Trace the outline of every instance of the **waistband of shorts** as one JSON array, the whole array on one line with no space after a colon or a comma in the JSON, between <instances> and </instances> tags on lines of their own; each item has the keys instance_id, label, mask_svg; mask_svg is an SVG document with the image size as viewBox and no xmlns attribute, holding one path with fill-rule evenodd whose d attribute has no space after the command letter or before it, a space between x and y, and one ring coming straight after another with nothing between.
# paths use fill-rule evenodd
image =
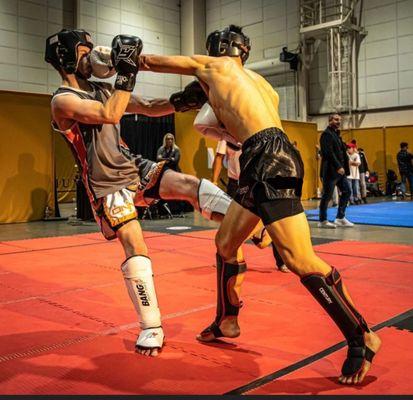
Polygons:
<instances>
[{"instance_id":1,"label":"waistband of shorts","mask_svg":"<svg viewBox=\"0 0 413 400\"><path fill-rule=\"evenodd\" d=\"M270 127L272 128L267 128L260 131L255 134L247 139L243 144L242 147L242 151L244 151L249 147L254 145L258 142L267 139L269 139L275 135L284 133L281 129L274 127Z\"/></svg>"}]
</instances>

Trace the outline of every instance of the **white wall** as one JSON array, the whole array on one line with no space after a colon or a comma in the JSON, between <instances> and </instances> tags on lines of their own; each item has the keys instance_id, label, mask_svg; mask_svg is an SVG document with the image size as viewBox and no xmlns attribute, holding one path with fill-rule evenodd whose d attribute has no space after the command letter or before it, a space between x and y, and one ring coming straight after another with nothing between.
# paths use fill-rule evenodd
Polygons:
<instances>
[{"instance_id":1,"label":"white wall","mask_svg":"<svg viewBox=\"0 0 413 400\"><path fill-rule=\"evenodd\" d=\"M44 62L44 56L45 40L47 36L65 27L69 28L73 27L74 19L73 3L65 0L0 0L0 90L11 90L42 93L51 93L59 82L59 78L53 69Z\"/></svg>"},{"instance_id":2,"label":"white wall","mask_svg":"<svg viewBox=\"0 0 413 400\"><path fill-rule=\"evenodd\" d=\"M44 62L45 38L63 28L73 28L77 17L77 27L88 30L91 34L95 44L110 46L113 36L120 33L139 35L144 40L144 52L162 54L180 54L180 19L179 0L0 0L0 90L11 90L44 93L52 93L60 83L60 77L53 68ZM181 88L180 76L175 75L140 73L135 90L147 97L165 97Z\"/></svg>"},{"instance_id":3,"label":"white wall","mask_svg":"<svg viewBox=\"0 0 413 400\"><path fill-rule=\"evenodd\" d=\"M366 0L364 4L364 24L368 34L361 46L359 61L359 106L371 110L377 108L413 105L413 0ZM231 23L239 24L245 27L245 31L252 38L252 49L249 62L278 57L283 46L287 46L291 50L295 48L299 41L299 0L206 0L206 8L207 32L225 27ZM309 98L308 111L311 114L327 113L331 111L330 100L330 89L328 81L326 43L323 42L309 72L308 93ZM291 74L269 79L275 88L279 90L281 95L280 109L283 118L291 118L295 109L295 98L292 93ZM287 98L283 98L282 93L287 93Z\"/></svg>"},{"instance_id":4,"label":"white wall","mask_svg":"<svg viewBox=\"0 0 413 400\"><path fill-rule=\"evenodd\" d=\"M369 0L364 2L363 22L368 34L363 41L360 49L358 66L359 72L359 107L370 109L413 105L413 0ZM325 42L323 43L310 72L310 113L314 114L332 111L329 103L330 97L330 89L328 82L326 63L327 59Z\"/></svg>"},{"instance_id":5,"label":"white wall","mask_svg":"<svg viewBox=\"0 0 413 400\"><path fill-rule=\"evenodd\" d=\"M214 30L223 28L231 24L243 25L245 33L251 38L252 49L247 64L257 61L278 58L283 47L288 46L288 50L294 50L299 42L299 18L298 0L206 0L206 27L207 34ZM270 82L280 94L280 113L282 118L294 119L296 115L296 105L295 92L293 87L294 73L289 71L289 67L286 63L285 73L275 76L267 77Z\"/></svg>"},{"instance_id":6,"label":"white wall","mask_svg":"<svg viewBox=\"0 0 413 400\"><path fill-rule=\"evenodd\" d=\"M143 51L147 53L164 54L180 54L180 23L179 0L78 0L78 27L90 32L95 43L99 45L110 46L114 36L120 33L136 35L143 39L144 46ZM146 72L138 74L135 92L148 97L165 97L181 89L180 77L176 75L150 73Z\"/></svg>"}]
</instances>

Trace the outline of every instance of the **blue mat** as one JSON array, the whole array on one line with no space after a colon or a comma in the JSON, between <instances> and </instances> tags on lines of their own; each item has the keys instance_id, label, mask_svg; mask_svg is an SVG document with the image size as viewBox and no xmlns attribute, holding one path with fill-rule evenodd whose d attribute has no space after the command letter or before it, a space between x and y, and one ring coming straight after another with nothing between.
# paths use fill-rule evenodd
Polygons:
<instances>
[{"instance_id":1,"label":"blue mat","mask_svg":"<svg viewBox=\"0 0 413 400\"><path fill-rule=\"evenodd\" d=\"M388 201L390 202L377 203L364 205L352 206L347 207L346 216L350 221L357 224L378 225L386 226L409 227L413 227L413 201ZM308 220L315 221L319 220L319 209L314 209L305 211ZM332 221L336 218L337 208L328 208L328 220Z\"/></svg>"}]
</instances>

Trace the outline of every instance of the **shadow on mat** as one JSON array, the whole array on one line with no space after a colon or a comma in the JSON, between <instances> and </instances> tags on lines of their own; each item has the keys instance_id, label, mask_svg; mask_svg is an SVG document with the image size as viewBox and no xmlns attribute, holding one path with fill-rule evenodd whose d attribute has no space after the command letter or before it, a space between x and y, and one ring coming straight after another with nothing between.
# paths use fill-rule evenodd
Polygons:
<instances>
[{"instance_id":1,"label":"shadow on mat","mask_svg":"<svg viewBox=\"0 0 413 400\"><path fill-rule=\"evenodd\" d=\"M200 392L213 393L231 389L234 380L249 381L255 379L260 375L259 368L254 356L245 352L239 355L225 349L211 354L195 343L182 342L174 340L167 342L166 347L158 358L146 357L134 353L134 339L129 339L123 335L107 335L84 340L76 340L94 333L89 331L67 330L60 331L51 330L0 336L0 392L4 392L6 383L8 394L74 394L78 393L89 394L97 393L138 394L188 394ZM97 352L102 354L95 356L88 356ZM212 382L218 382L218 387L213 386ZM119 352L119 347L127 349ZM43 377L36 381L35 376Z\"/></svg>"},{"instance_id":2,"label":"shadow on mat","mask_svg":"<svg viewBox=\"0 0 413 400\"><path fill-rule=\"evenodd\" d=\"M338 377L334 376L335 377L319 377L307 378L285 379L281 378L270 383L258 389L260 391L259 395L280 394L290 394L309 395L328 394L324 392L340 390L340 393L330 393L335 395L354 394L354 390L363 390L364 388L377 380L377 376L367 376L364 380L362 384L354 386L339 384ZM250 394L256 394L253 390ZM348 393L345 392L347 387Z\"/></svg>"},{"instance_id":3,"label":"shadow on mat","mask_svg":"<svg viewBox=\"0 0 413 400\"><path fill-rule=\"evenodd\" d=\"M263 356L263 354L259 352L256 352L251 350L245 349L233 343L229 343L225 341L220 339L216 339L215 341L209 343L199 342L197 342L203 346L210 347L212 347L222 349L226 351L233 351L239 353L243 353L250 354L256 356Z\"/></svg>"}]
</instances>

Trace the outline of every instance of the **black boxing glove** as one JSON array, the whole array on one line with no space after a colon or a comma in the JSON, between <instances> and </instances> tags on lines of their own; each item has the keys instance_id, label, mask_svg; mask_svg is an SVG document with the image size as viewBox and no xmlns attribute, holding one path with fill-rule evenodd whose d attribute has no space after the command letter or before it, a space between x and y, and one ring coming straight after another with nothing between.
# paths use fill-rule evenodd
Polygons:
<instances>
[{"instance_id":1,"label":"black boxing glove","mask_svg":"<svg viewBox=\"0 0 413 400\"><path fill-rule=\"evenodd\" d=\"M114 67L118 74L114 85L115 89L132 92L136 82L136 78L139 68L139 62L138 57L142 51L143 45L141 39L135 36L127 35L116 35L112 42L111 60Z\"/></svg>"},{"instance_id":2,"label":"black boxing glove","mask_svg":"<svg viewBox=\"0 0 413 400\"><path fill-rule=\"evenodd\" d=\"M172 94L169 100L174 107L177 112L184 112L193 109L199 109L209 100L205 93L198 81L193 81L185 87L183 91Z\"/></svg>"}]
</instances>

